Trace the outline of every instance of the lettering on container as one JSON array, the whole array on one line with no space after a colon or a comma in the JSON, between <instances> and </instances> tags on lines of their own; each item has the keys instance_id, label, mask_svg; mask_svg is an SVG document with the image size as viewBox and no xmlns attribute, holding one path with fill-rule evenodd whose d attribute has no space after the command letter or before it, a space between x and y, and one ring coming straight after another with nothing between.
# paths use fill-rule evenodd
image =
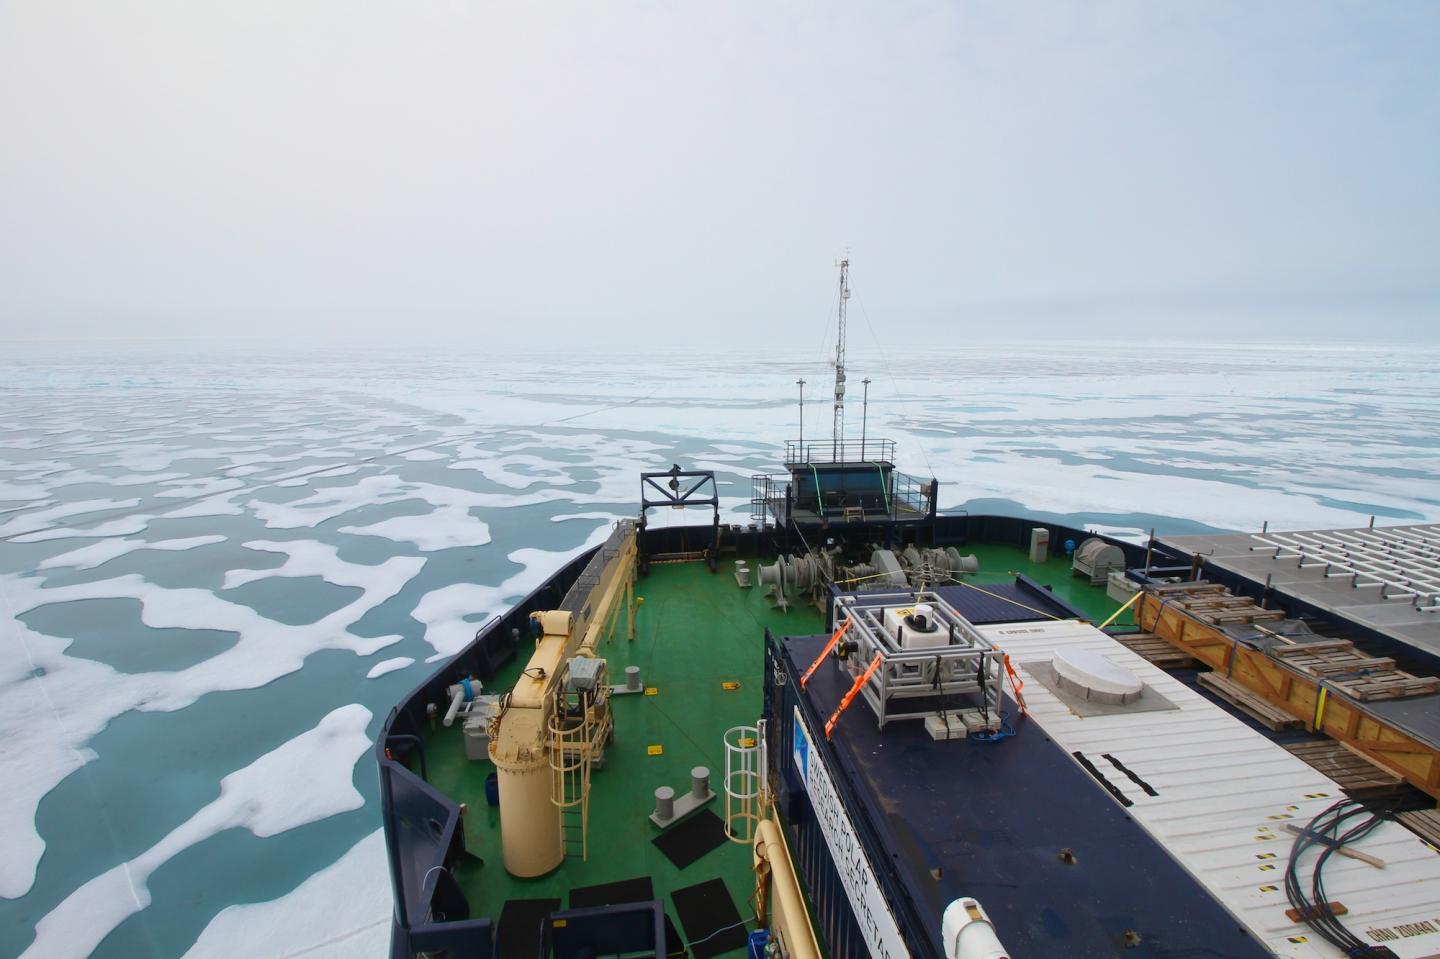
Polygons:
<instances>
[{"instance_id":1,"label":"lettering on container","mask_svg":"<svg viewBox=\"0 0 1440 959\"><path fill-rule=\"evenodd\" d=\"M846 813L833 781L810 737L797 706L794 711L792 757L809 794L814 812L861 931L874 959L908 959L909 955L903 943L898 926L879 886L875 873Z\"/></svg>"},{"instance_id":2,"label":"lettering on container","mask_svg":"<svg viewBox=\"0 0 1440 959\"><path fill-rule=\"evenodd\" d=\"M1398 923L1391 926L1367 928L1366 933L1374 942L1381 943L1416 937L1440 932L1440 916L1432 920L1423 920L1406 923Z\"/></svg>"}]
</instances>

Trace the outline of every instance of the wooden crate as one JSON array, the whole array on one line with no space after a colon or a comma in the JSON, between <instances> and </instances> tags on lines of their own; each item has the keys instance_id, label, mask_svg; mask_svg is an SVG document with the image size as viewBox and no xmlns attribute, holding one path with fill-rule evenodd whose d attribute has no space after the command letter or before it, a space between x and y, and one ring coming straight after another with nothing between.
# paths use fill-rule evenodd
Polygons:
<instances>
[{"instance_id":1,"label":"wooden crate","mask_svg":"<svg viewBox=\"0 0 1440 959\"><path fill-rule=\"evenodd\" d=\"M1274 731L1304 727L1303 721L1291 715L1232 679L1216 672L1206 672L1199 675L1199 682L1220 697L1243 711Z\"/></svg>"}]
</instances>

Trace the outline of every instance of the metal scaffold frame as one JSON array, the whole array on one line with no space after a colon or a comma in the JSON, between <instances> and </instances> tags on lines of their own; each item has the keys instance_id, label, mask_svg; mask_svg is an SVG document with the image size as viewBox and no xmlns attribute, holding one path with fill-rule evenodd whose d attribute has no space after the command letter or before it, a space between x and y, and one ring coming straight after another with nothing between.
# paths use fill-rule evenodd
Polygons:
<instances>
[{"instance_id":1,"label":"metal scaffold frame","mask_svg":"<svg viewBox=\"0 0 1440 959\"><path fill-rule=\"evenodd\" d=\"M855 646L846 659L847 671L858 680L859 691L875 712L881 729L891 720L925 717L935 712L934 699L979 694L989 714L998 714L1003 672L1003 654L938 594L927 590L842 596L837 599L836 616L851 618L850 641ZM887 608L910 607L922 604L931 606L937 625L948 633L947 645L918 649L901 649L882 622ZM921 701L907 711L904 701Z\"/></svg>"},{"instance_id":2,"label":"metal scaffold frame","mask_svg":"<svg viewBox=\"0 0 1440 959\"><path fill-rule=\"evenodd\" d=\"M1325 579L1349 577L1353 588L1378 588L1381 601L1409 596L1414 607L1421 612L1440 612L1440 526L1430 527L1409 527L1403 530L1372 529L1351 531L1253 534L1251 538L1262 544L1250 547L1251 551L1274 550L1274 560L1295 559L1300 569L1322 569Z\"/></svg>"}]
</instances>

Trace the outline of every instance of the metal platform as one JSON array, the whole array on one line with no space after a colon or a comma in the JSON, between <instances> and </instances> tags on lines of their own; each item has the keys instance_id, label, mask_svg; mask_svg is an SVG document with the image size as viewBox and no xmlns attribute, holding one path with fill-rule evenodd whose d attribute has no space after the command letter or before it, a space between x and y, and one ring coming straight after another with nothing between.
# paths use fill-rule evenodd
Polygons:
<instances>
[{"instance_id":1,"label":"metal platform","mask_svg":"<svg viewBox=\"0 0 1440 959\"><path fill-rule=\"evenodd\" d=\"M1172 551L1201 558L1204 564L1234 575L1263 588L1267 584L1276 593L1353 622L1386 638L1409 646L1431 657L1440 658L1440 524L1391 527L1250 534L1210 534L1158 537L1159 544Z\"/></svg>"}]
</instances>

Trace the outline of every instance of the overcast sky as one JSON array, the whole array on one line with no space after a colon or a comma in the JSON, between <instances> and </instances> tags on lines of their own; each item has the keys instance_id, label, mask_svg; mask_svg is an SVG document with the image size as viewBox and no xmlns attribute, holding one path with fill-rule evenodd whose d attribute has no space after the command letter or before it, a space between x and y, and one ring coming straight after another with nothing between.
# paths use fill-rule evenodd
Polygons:
<instances>
[{"instance_id":1,"label":"overcast sky","mask_svg":"<svg viewBox=\"0 0 1440 959\"><path fill-rule=\"evenodd\" d=\"M485 3L364 0L0 0L0 328L9 336L301 334L576 345L810 343L824 335L834 304L834 259L851 249L856 318L908 343L935 331L993 336L1134 336L1166 331L1275 339L1440 339L1440 2L957 3Z\"/></svg>"}]
</instances>

